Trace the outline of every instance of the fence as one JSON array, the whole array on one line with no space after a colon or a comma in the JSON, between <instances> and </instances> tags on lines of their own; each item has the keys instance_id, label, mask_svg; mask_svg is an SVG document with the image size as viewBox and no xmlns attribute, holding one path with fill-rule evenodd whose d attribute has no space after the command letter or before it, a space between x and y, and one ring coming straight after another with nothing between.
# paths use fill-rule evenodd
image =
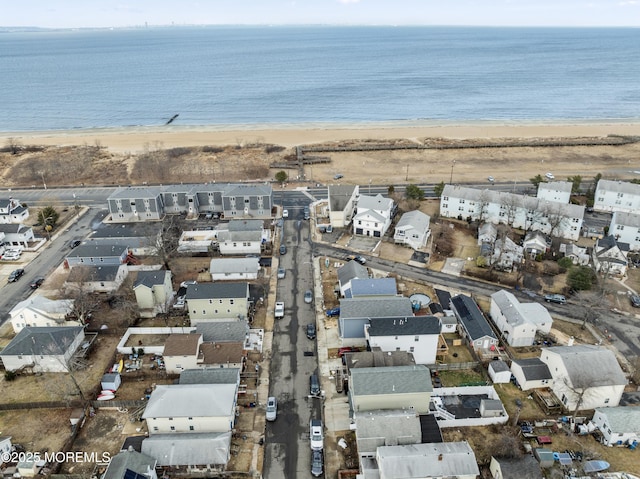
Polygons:
<instances>
[{"instance_id":1,"label":"fence","mask_svg":"<svg viewBox=\"0 0 640 479\"><path fill-rule=\"evenodd\" d=\"M459 363L435 364L430 365L426 366L432 371L460 370L475 369L481 363L477 362L461 362Z\"/></svg>"}]
</instances>

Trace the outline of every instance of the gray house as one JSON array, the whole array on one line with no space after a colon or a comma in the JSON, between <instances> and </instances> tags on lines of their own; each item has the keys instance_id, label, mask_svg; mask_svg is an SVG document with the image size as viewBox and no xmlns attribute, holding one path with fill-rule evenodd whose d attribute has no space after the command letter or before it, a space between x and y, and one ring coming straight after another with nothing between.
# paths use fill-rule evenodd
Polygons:
<instances>
[{"instance_id":1,"label":"gray house","mask_svg":"<svg viewBox=\"0 0 640 479\"><path fill-rule=\"evenodd\" d=\"M241 370L238 368L199 368L197 369L188 369L184 370L180 373L179 384L233 384L240 385L240 374Z\"/></svg>"},{"instance_id":2,"label":"gray house","mask_svg":"<svg viewBox=\"0 0 640 479\"><path fill-rule=\"evenodd\" d=\"M420 418L416 413L405 410L376 410L359 413L355 416L356 432L356 439L358 454L362 457L374 457L378 447L386 446L421 443L422 436Z\"/></svg>"},{"instance_id":3,"label":"gray house","mask_svg":"<svg viewBox=\"0 0 640 479\"><path fill-rule=\"evenodd\" d=\"M151 457L136 451L131 447L127 450L122 450L110 460L108 467L102 479L130 479L139 478L156 479L157 477L155 470L157 464L157 460Z\"/></svg>"},{"instance_id":4,"label":"gray house","mask_svg":"<svg viewBox=\"0 0 640 479\"><path fill-rule=\"evenodd\" d=\"M164 206L161 191L161 187L122 187L111 194L107 200L113 222L128 222L160 220L164 215Z\"/></svg>"},{"instance_id":5,"label":"gray house","mask_svg":"<svg viewBox=\"0 0 640 479\"><path fill-rule=\"evenodd\" d=\"M350 224L354 213L356 201L359 195L359 186L355 185L329 185L328 190L329 217L330 223L333 227L339 228L344 227Z\"/></svg>"},{"instance_id":6,"label":"gray house","mask_svg":"<svg viewBox=\"0 0 640 479\"><path fill-rule=\"evenodd\" d=\"M460 326L462 336L466 338L473 349L477 352L489 352L492 348L496 348L499 342L493 330L475 301L471 297L464 295L457 295L451 299L451 306Z\"/></svg>"},{"instance_id":7,"label":"gray house","mask_svg":"<svg viewBox=\"0 0 640 479\"><path fill-rule=\"evenodd\" d=\"M351 297L351 284L354 279L367 279L369 276L367 268L355 261L349 261L337 270L338 279L341 295L344 297Z\"/></svg>"},{"instance_id":8,"label":"gray house","mask_svg":"<svg viewBox=\"0 0 640 479\"><path fill-rule=\"evenodd\" d=\"M65 261L65 265L72 268L77 265L118 265L126 263L129 251L128 246L111 244L83 244L72 250L67 256Z\"/></svg>"},{"instance_id":9,"label":"gray house","mask_svg":"<svg viewBox=\"0 0 640 479\"><path fill-rule=\"evenodd\" d=\"M231 449L231 432L212 432L208 433L153 434L142 441L142 453L158 460L158 466L188 466L192 468L198 468L205 469L209 468L222 469L229 461Z\"/></svg>"},{"instance_id":10,"label":"gray house","mask_svg":"<svg viewBox=\"0 0 640 479\"><path fill-rule=\"evenodd\" d=\"M397 296L392 296L388 297L372 297L348 298L340 300L340 314L338 323L340 336L343 340L354 339L364 341L365 336L364 327L369 324L369 318L376 317L403 317L413 316L412 302L409 298Z\"/></svg>"}]
</instances>

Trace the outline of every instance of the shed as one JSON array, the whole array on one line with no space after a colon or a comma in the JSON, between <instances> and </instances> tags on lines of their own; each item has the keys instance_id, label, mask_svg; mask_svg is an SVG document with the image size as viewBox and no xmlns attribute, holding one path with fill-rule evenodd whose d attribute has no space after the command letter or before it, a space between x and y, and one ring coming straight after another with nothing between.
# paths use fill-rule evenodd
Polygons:
<instances>
[{"instance_id":1,"label":"shed","mask_svg":"<svg viewBox=\"0 0 640 479\"><path fill-rule=\"evenodd\" d=\"M480 402L480 411L481 417L497 417L504 416L505 412L502 404L500 400L494 399L482 399Z\"/></svg>"},{"instance_id":2,"label":"shed","mask_svg":"<svg viewBox=\"0 0 640 479\"><path fill-rule=\"evenodd\" d=\"M490 377L494 383L509 383L511 378L511 372L508 365L504 361L500 360L494 360L489 363L488 372Z\"/></svg>"},{"instance_id":3,"label":"shed","mask_svg":"<svg viewBox=\"0 0 640 479\"><path fill-rule=\"evenodd\" d=\"M104 374L101 380L101 386L102 390L111 390L116 391L119 387L121 383L121 377L119 373L108 373Z\"/></svg>"},{"instance_id":4,"label":"shed","mask_svg":"<svg viewBox=\"0 0 640 479\"><path fill-rule=\"evenodd\" d=\"M555 459L552 451L548 449L544 448L535 448L534 451L534 455L540 464L540 468L549 468L553 466L555 462Z\"/></svg>"}]
</instances>

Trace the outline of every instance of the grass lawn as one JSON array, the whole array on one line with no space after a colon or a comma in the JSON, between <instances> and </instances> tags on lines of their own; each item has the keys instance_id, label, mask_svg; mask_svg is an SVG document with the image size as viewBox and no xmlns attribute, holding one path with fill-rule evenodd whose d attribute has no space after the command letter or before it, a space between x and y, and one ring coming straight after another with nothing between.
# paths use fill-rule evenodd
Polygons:
<instances>
[{"instance_id":1,"label":"grass lawn","mask_svg":"<svg viewBox=\"0 0 640 479\"><path fill-rule=\"evenodd\" d=\"M478 383L484 384L486 380L483 375L473 370L464 369L464 370L439 371L438 375L440 376L443 387L453 387Z\"/></svg>"}]
</instances>

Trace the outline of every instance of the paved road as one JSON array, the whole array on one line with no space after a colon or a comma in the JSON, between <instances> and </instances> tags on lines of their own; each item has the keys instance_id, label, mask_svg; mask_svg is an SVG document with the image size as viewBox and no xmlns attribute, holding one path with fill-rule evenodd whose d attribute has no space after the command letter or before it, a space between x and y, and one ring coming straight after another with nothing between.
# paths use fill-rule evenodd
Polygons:
<instances>
[{"instance_id":1,"label":"paved road","mask_svg":"<svg viewBox=\"0 0 640 479\"><path fill-rule=\"evenodd\" d=\"M285 318L276 321L274 328L272 356L270 364L270 396L278 397L278 416L275 422L267 423L265 459L263 475L267 478L298 477L309 477L311 454L309 439L309 419L322 417L321 399L309 397L309 376L317 370L316 342L306 338L306 325L315 321L313 304L305 304L303 297L306 290L313 290L313 276L309 238L309 223L295 216L284 221L283 244L287 244L288 252L279 258L281 266L286 269L286 278L278 281L276 300L285 302Z\"/></svg>"}]
</instances>

